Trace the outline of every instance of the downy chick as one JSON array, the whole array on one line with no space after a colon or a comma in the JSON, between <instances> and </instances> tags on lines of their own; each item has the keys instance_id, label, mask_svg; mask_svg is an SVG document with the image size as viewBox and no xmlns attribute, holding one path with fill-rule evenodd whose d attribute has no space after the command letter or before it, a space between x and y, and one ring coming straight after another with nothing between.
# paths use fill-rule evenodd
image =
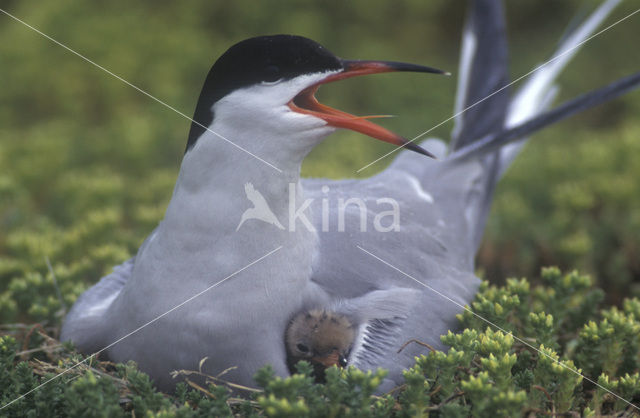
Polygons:
<instances>
[{"instance_id":1,"label":"downy chick","mask_svg":"<svg viewBox=\"0 0 640 418\"><path fill-rule=\"evenodd\" d=\"M285 336L287 355L287 364L291 372L294 373L297 362L303 360L310 362L314 369L315 381L322 384L325 380L325 370L331 366L346 367L357 333L357 326L346 315L321 309L314 309L299 313L291 321L286 331Z\"/></svg>"}]
</instances>

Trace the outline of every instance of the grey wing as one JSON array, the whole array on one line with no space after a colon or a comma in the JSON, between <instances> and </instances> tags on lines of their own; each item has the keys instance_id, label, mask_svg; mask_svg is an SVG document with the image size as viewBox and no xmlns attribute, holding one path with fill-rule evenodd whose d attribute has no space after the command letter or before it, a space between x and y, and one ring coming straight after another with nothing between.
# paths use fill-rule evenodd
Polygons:
<instances>
[{"instance_id":1,"label":"grey wing","mask_svg":"<svg viewBox=\"0 0 640 418\"><path fill-rule=\"evenodd\" d=\"M383 320L397 318L406 318L411 308L415 303L418 297L418 292L414 289L406 287L392 287L388 289L371 291L362 296L350 299L339 299L334 301L327 309L336 312L348 317L352 323L362 324L376 320Z\"/></svg>"},{"instance_id":2,"label":"grey wing","mask_svg":"<svg viewBox=\"0 0 640 418\"><path fill-rule=\"evenodd\" d=\"M132 273L136 257L133 257L114 268L112 273L104 277L97 283L82 294L77 300L67 315L63 324L60 337L60 341L72 341L78 350L85 353L94 353L102 348L110 342L104 340L107 323L103 319L104 314L125 285Z\"/></svg>"},{"instance_id":3,"label":"grey wing","mask_svg":"<svg viewBox=\"0 0 640 418\"><path fill-rule=\"evenodd\" d=\"M104 315L132 275L136 258L135 256L115 267L112 273L100 279L100 281L83 293L77 300L65 318L61 331L60 340L73 342L78 350L84 353L96 353L112 341L106 341L109 331L110 322L104 320ZM143 243L138 251L138 255L143 252L147 244L154 238L157 227Z\"/></svg>"},{"instance_id":4,"label":"grey wing","mask_svg":"<svg viewBox=\"0 0 640 418\"><path fill-rule=\"evenodd\" d=\"M420 293L417 289L397 287L388 289L372 291L360 297L351 299L337 301L329 309L349 317L354 324L358 324L358 332L350 354L348 363L364 370L374 369L381 366L390 351L396 350L401 341L403 324L419 299Z\"/></svg>"},{"instance_id":5,"label":"grey wing","mask_svg":"<svg viewBox=\"0 0 640 418\"><path fill-rule=\"evenodd\" d=\"M456 316L464 305L472 301L480 281L473 274L473 247L462 238L468 236L465 223L458 220L464 217L464 206L454 203L457 193L445 194L437 179L426 185L417 185L415 177L398 169L393 169L366 180L336 182L316 180L303 182L308 197L313 197L312 206L315 226L322 232L322 185L328 185L336 198L329 201L329 231L319 233L319 253L313 267L312 280L328 293L338 298L357 298L374 291L403 287L411 289L416 295L413 301L400 298L401 316L374 318L362 330L362 340L358 342L365 349L353 360L359 367L368 368L383 367L390 371L390 379L397 383L402 380L401 370L411 365L417 352L414 346L397 354L398 349L407 341L416 338L443 350L439 337L450 329L458 328ZM378 209L390 209L377 207L376 200L387 197L399 202L400 220L398 231L376 230L375 216ZM356 205L341 209L340 199L356 198L366 204L366 231L360 231L361 212ZM443 181L449 173L439 173L440 163L431 162L426 171ZM465 180L449 178L453 187ZM344 222L344 230L338 228L341 215Z\"/></svg>"}]
</instances>

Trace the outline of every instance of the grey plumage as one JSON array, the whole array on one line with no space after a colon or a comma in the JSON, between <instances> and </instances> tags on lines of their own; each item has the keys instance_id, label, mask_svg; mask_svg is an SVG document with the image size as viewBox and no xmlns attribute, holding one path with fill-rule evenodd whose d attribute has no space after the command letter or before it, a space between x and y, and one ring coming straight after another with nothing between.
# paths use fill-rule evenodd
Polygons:
<instances>
[{"instance_id":1,"label":"grey plumage","mask_svg":"<svg viewBox=\"0 0 640 418\"><path fill-rule=\"evenodd\" d=\"M483 232L495 185L520 149L526 137L542 127L635 88L640 81L640 73L545 113L554 95L554 79L573 54L568 54L537 71L513 97L507 89L500 90L508 81L506 41L502 7L500 1L478 0L472 6L465 28L456 111L473 106L457 117L451 147L436 139L425 141L424 147L440 158L437 162L404 150L385 171L368 179L333 181L295 177L307 148L293 149L290 156L275 152L266 141L258 145L279 158L280 166L290 166L298 198L311 198L310 217L316 231L285 231L262 222L247 222L236 232L237 219L227 225L203 210L212 207L210 195L194 191L194 164L229 171L229 190L242 190L242 185L250 180L266 195L276 216L286 213L289 198L284 193L282 180L258 167L247 167L240 179L234 161L209 155L213 141L198 140L187 153L167 216L133 257L85 293L69 313L62 331L62 340L72 340L85 352L95 351L272 249L271 242L282 243L282 249L261 263L261 270L249 270L188 305L108 350L108 355L115 360L135 359L165 389L173 385L167 374L175 368L195 368L199 359L209 356L213 373L238 365L229 376L237 382L250 385L255 369L270 362L278 374L286 375L284 331L293 314L310 306L331 306L340 312L375 322L358 348L355 364L364 369L383 367L391 371L383 389L402 382L402 372L423 350L413 345L397 354L402 343L415 338L442 349L439 336L456 327L459 307L360 250L358 245L462 305L471 303L480 281L474 274L474 259ZM574 47L591 34L618 0L609 0L565 38L560 50ZM399 204L401 218L397 230L379 231L370 210L380 205L379 198L390 198ZM361 210L341 206L340 199L359 199L367 205L366 231L361 231ZM220 213L241 213L246 206L245 197L223 201ZM342 217L344 231L335 230ZM334 227L325 232L325 221ZM253 342L263 334L259 347ZM330 212L324 220L325 203ZM381 300L378 292L389 292Z\"/></svg>"},{"instance_id":2,"label":"grey plumage","mask_svg":"<svg viewBox=\"0 0 640 418\"><path fill-rule=\"evenodd\" d=\"M461 311L459 307L372 258L355 247L360 246L462 305L471 301L479 283L473 272L475 255L482 236L495 185L522 146L523 140L541 127L637 87L640 80L640 72L545 113L555 92L553 81L568 60L568 56L538 70L512 99L502 90L487 100L476 102L506 85L506 53L503 49L504 25L500 3L496 1L476 1L465 29L460 74L470 76L460 82L456 111L475 105L457 118L449 154L444 144L437 140L428 140L421 145L438 156L439 161L428 161L405 151L383 172L369 179L328 182L307 179L303 184L309 195L321 199L319 188L326 183L337 196L359 197L369 202L380 196L392 197L404 208L400 231L393 233L377 233L370 224L366 233L353 232L346 238L338 233L320 234L320 257L314 268L313 280L328 289L339 289L340 296L355 296L372 288L383 288L391 283L420 290L420 299L409 312L396 341L397 348L410 339L416 338L443 350L439 336L459 326L454 316ZM390 350L380 363L360 363L363 368L383 367L390 370L389 378L397 384L402 383L401 370L413 363L414 356L426 350L417 346L411 346L399 353ZM573 47L588 37L618 1L609 1L604 4L559 47L560 52ZM352 225L358 225L358 213L346 212ZM415 182L431 199L420 198L415 189ZM331 208L334 215L338 210L337 205Z\"/></svg>"},{"instance_id":3,"label":"grey plumage","mask_svg":"<svg viewBox=\"0 0 640 418\"><path fill-rule=\"evenodd\" d=\"M570 57L568 55L537 71L513 98L505 103L507 89L476 105L457 119L450 154L444 155L444 145L432 140L422 144L425 148L439 155L440 162L426 161L408 153L402 153L387 170L370 179L328 183L335 194L353 197L386 196L395 198L402 208L413 208L409 213L403 212L402 229L398 234L376 234L370 224L367 234L354 233L352 241L326 233L321 235L321 253L324 257L315 271L314 279L327 288L341 288L341 296L358 294L357 288L383 286L391 281L420 289L419 285L357 250L357 244L460 303L467 304L472 298L478 282L473 273L473 259L480 242L495 185L522 146L522 139L544 126L586 108L603 102L636 87L640 81L640 73L631 76L576 99L549 112L544 112L554 94L553 81ZM480 59L462 60L461 78L466 74L486 75L461 81L456 111L460 111L506 85L506 51L502 50L504 35L501 7L497 1L476 2L466 27L464 38L476 37L474 53L463 50L462 55L473 56ZM442 349L438 336L458 326L454 316L460 309L427 289L422 288L422 301L416 305L405 324L397 346L413 338L420 339ZM560 54L587 38L617 2L609 1L602 6L557 49ZM391 370L390 378L397 383L401 382L399 363L407 368L413 361L413 356L424 350L413 346L399 354L391 351L382 363L360 365L366 368L381 366ZM417 178L421 188L431 196L433 203L417 198L410 185ZM323 181L313 180L304 183L306 190L318 190ZM361 259L359 264L338 262L351 257ZM373 283L372 276L381 278L380 282ZM484 78L492 82L484 86Z\"/></svg>"},{"instance_id":4,"label":"grey plumage","mask_svg":"<svg viewBox=\"0 0 640 418\"><path fill-rule=\"evenodd\" d=\"M90 289L79 297L67 315L60 338L62 341L71 340L86 353L94 353L105 347L111 341L105 341L104 329L99 324L110 305L117 296L131 275L135 261L135 256L114 268L112 273L104 277Z\"/></svg>"},{"instance_id":5,"label":"grey plumage","mask_svg":"<svg viewBox=\"0 0 640 418\"><path fill-rule=\"evenodd\" d=\"M462 39L462 44L456 102L454 110L456 118L450 146L450 150L454 152L472 144L478 139L492 132L500 131L504 125L510 102L509 87L507 42L503 8L501 2L481 0L471 3ZM477 158L484 173L478 186L480 202L469 202L468 211L478 211L473 217L472 241L477 248L480 244L495 186L499 178L500 154L497 152Z\"/></svg>"}]
</instances>

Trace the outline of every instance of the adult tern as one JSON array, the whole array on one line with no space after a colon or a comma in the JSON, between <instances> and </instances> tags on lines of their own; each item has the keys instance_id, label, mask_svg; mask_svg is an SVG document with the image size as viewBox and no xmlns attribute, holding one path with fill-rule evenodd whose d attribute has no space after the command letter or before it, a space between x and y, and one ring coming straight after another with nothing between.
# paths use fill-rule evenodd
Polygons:
<instances>
[{"instance_id":1,"label":"adult tern","mask_svg":"<svg viewBox=\"0 0 640 418\"><path fill-rule=\"evenodd\" d=\"M233 46L216 61L206 79L196 110L181 168L172 197L162 221L141 246L136 256L122 265L81 296L67 316L60 339L73 341L82 352L95 352L108 346L105 354L114 361L134 360L163 388L174 386L169 371L194 367L203 357L209 357L207 364L213 374L237 365L226 377L238 383L251 384L254 372L269 363L279 375L288 375L283 335L288 322L307 300L327 299L331 295L311 279L319 248L317 231L287 222L290 205L306 200L299 180L301 163L308 152L337 128L348 128L429 156L428 152L370 121L319 104L313 95L321 84L360 75L398 71L440 73L434 68L395 62L342 60L311 39L289 35L252 37ZM246 216L247 197L255 210L271 216ZM309 208L294 206L296 214L311 219ZM194 295L215 285L214 289L190 301ZM261 262L253 268L243 268L259 258ZM189 303L166 314L189 299ZM268 160L269 166L253 156ZM232 275L234 279L215 284ZM233 146L219 138L228 138Z\"/></svg>"},{"instance_id":2,"label":"adult tern","mask_svg":"<svg viewBox=\"0 0 640 418\"><path fill-rule=\"evenodd\" d=\"M394 335L385 355L369 355L364 344L353 365L365 369L383 367L389 370L387 386L402 382L402 370L411 365L422 348L412 345L398 354L397 348L413 337L440 349L439 335L458 326L455 316L473 298L480 280L474 275L474 257L480 241L495 185L521 147L523 138L549 124L617 96L639 85L640 72L547 111L556 91L552 83L580 45L606 17L618 0L609 0L564 38L554 59L533 73L513 97L508 90L507 51L502 7L500 1L480 0L473 2L464 31L454 133L449 147L439 140L428 140L422 148L368 121L319 104L312 95L320 84L353 76L390 71L438 72L432 68L391 62L341 60L310 39L284 35L253 38L232 46L214 65L205 82L195 113L178 179L164 218L133 256L81 296L66 318L60 339L74 341L80 350L89 353L108 347L106 354L114 361L135 360L164 390L173 386L170 370L195 368L203 357L209 357L204 369L212 375L235 366L225 378L249 386L256 369L270 363L278 375L288 375L284 332L291 318L311 303L323 306L337 300L361 298L379 291L416 293L403 307L403 320L368 336L374 340L385 335ZM309 151L337 128L347 128L417 152L402 151L389 168L367 180L300 180L300 164ZM252 207L243 191L249 182L268 205L254 205L268 208L284 227L257 219L246 219L239 225L243 213ZM372 207L382 199L400 213L391 226L372 216ZM189 299L227 277L232 277L194 299ZM437 154L438 162L418 154ZM244 270L254 259L261 262Z\"/></svg>"}]
</instances>

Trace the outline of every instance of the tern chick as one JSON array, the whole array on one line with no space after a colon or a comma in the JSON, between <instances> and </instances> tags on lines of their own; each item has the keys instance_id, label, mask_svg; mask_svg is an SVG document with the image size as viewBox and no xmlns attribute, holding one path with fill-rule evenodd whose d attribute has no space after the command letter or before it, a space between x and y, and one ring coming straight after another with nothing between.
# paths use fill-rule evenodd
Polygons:
<instances>
[{"instance_id":1,"label":"tern chick","mask_svg":"<svg viewBox=\"0 0 640 418\"><path fill-rule=\"evenodd\" d=\"M357 326L345 315L321 309L314 309L299 313L292 319L287 328L285 336L287 355L287 364L292 374L295 372L295 364L302 359L310 362L314 369L314 375L317 383L324 383L324 371L331 366L346 367L350 353L357 335Z\"/></svg>"}]
</instances>

